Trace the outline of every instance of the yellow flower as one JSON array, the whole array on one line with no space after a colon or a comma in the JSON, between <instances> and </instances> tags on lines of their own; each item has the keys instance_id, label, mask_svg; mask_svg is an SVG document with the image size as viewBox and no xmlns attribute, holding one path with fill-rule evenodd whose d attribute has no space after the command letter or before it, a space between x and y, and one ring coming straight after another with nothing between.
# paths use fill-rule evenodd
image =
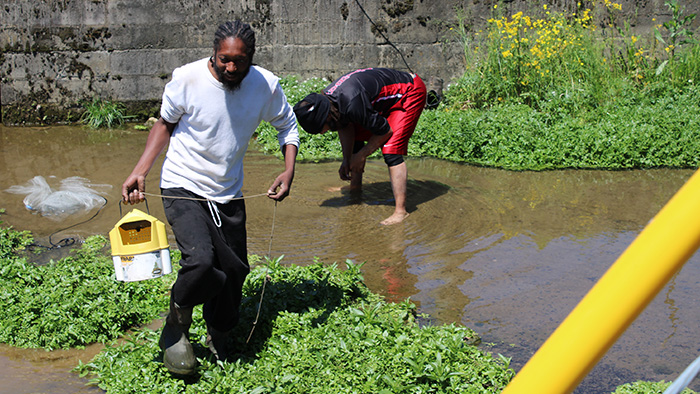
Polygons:
<instances>
[{"instance_id":1,"label":"yellow flower","mask_svg":"<svg viewBox=\"0 0 700 394\"><path fill-rule=\"evenodd\" d=\"M498 6L498 4L495 4L493 8L496 9Z\"/></svg>"},{"instance_id":2,"label":"yellow flower","mask_svg":"<svg viewBox=\"0 0 700 394\"><path fill-rule=\"evenodd\" d=\"M544 11L545 10L547 9L547 5L545 3L543 6Z\"/></svg>"}]
</instances>

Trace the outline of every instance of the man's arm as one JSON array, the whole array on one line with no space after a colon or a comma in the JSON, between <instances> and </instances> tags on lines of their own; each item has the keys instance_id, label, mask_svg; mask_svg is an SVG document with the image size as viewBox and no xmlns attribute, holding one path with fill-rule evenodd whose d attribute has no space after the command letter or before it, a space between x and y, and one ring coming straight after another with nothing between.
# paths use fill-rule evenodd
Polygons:
<instances>
[{"instance_id":1,"label":"man's arm","mask_svg":"<svg viewBox=\"0 0 700 394\"><path fill-rule=\"evenodd\" d=\"M380 148L391 138L393 131L390 131L382 135L372 135L363 148L352 155L352 159L349 163L349 170L352 172L356 172L363 173L367 157Z\"/></svg>"},{"instance_id":2,"label":"man's arm","mask_svg":"<svg viewBox=\"0 0 700 394\"><path fill-rule=\"evenodd\" d=\"M351 178L350 164L353 153L353 149L355 140L355 133L353 124L349 124L338 131L339 140L341 144L343 159L339 171L340 180L350 180Z\"/></svg>"},{"instance_id":3,"label":"man's arm","mask_svg":"<svg viewBox=\"0 0 700 394\"><path fill-rule=\"evenodd\" d=\"M156 159L163 151L168 144L175 126L175 124L166 122L160 117L151 129L149 133L144 151L132 172L127 178L122 186L122 195L123 203L135 204L144 200L145 184L145 178L150 171Z\"/></svg>"},{"instance_id":4,"label":"man's arm","mask_svg":"<svg viewBox=\"0 0 700 394\"><path fill-rule=\"evenodd\" d=\"M268 191L268 197L277 201L281 201L289 194L294 176L295 168L295 162L298 151L297 145L287 144L281 149L284 157L285 168L284 172L277 177L271 186Z\"/></svg>"}]
</instances>

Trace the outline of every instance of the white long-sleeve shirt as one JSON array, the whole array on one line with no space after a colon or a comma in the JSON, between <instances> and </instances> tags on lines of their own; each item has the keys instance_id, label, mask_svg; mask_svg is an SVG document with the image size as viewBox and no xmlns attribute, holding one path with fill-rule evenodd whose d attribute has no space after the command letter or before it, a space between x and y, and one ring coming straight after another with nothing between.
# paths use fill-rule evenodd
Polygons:
<instances>
[{"instance_id":1,"label":"white long-sleeve shirt","mask_svg":"<svg viewBox=\"0 0 700 394\"><path fill-rule=\"evenodd\" d=\"M276 76L264 68L253 66L243 80L239 89L232 91L225 89L223 84L216 80L207 67L208 57L185 65L174 70L172 79L165 87L161 109L161 116L167 122L176 124L161 172L161 188L180 187L217 202L224 202L240 196L243 182L243 158L251 138L261 121L267 121L277 129L280 146L288 144L299 146L299 138L295 115L284 94Z\"/></svg>"}]
</instances>

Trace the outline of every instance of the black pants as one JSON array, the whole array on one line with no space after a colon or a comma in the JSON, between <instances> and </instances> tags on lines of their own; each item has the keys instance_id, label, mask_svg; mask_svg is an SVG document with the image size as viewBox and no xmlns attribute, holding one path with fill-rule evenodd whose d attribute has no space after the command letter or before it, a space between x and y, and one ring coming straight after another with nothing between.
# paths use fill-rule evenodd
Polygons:
<instances>
[{"instance_id":1,"label":"black pants","mask_svg":"<svg viewBox=\"0 0 700 394\"><path fill-rule=\"evenodd\" d=\"M178 247L182 253L181 268L172 289L171 296L180 307L192 307L203 303L203 316L207 323L217 330L227 331L235 326L238 321L243 282L250 270L247 259L246 218L244 200L235 200L225 204L215 204L219 212L213 216L207 201L169 198L166 196L196 198L202 198L184 189L176 188L162 190L165 213L174 233ZM215 223L220 221L220 227Z\"/></svg>"}]
</instances>

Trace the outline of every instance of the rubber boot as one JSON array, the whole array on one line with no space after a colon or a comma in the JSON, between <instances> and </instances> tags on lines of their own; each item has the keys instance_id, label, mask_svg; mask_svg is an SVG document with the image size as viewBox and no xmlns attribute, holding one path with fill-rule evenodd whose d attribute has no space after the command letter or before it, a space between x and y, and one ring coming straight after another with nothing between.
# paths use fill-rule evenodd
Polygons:
<instances>
[{"instance_id":1,"label":"rubber boot","mask_svg":"<svg viewBox=\"0 0 700 394\"><path fill-rule=\"evenodd\" d=\"M206 344L209 349L217 360L224 361L229 357L230 353L228 347L228 340L230 331L220 331L207 324L207 331Z\"/></svg>"},{"instance_id":2,"label":"rubber boot","mask_svg":"<svg viewBox=\"0 0 700 394\"><path fill-rule=\"evenodd\" d=\"M192 322L192 308L182 308L177 305L171 296L170 305L170 310L165 322L160 339L159 344L163 352L163 362L170 373L178 375L190 375L194 374L197 362L191 345L188 339L188 334L190 326Z\"/></svg>"}]
</instances>

